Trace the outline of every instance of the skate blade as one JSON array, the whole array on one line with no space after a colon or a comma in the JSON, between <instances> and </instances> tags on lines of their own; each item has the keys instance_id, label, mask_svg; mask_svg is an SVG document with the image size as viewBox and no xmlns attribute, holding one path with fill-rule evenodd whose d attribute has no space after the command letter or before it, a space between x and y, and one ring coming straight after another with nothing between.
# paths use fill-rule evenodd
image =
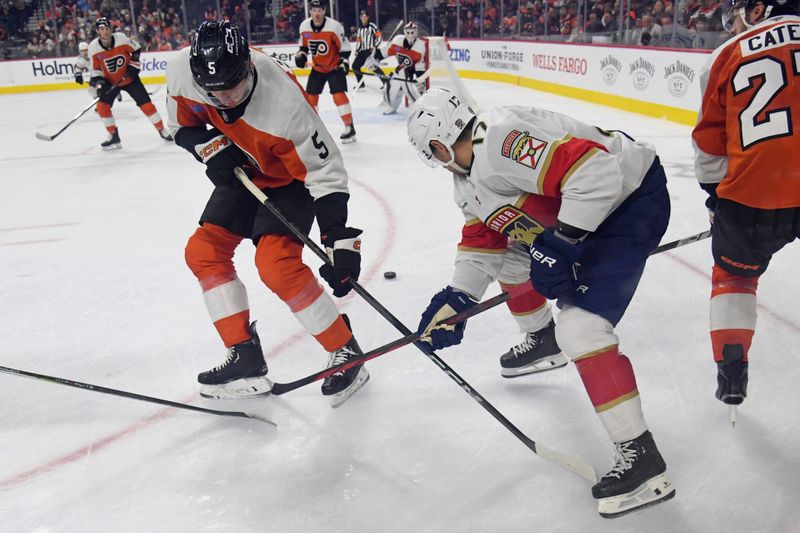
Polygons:
<instances>
[{"instance_id":1,"label":"skate blade","mask_svg":"<svg viewBox=\"0 0 800 533\"><path fill-rule=\"evenodd\" d=\"M568 359L560 353L543 358L521 367L513 368L507 368L501 367L501 376L507 378L512 378L535 373L539 373L564 367L568 364Z\"/></svg>"},{"instance_id":2,"label":"skate blade","mask_svg":"<svg viewBox=\"0 0 800 533\"><path fill-rule=\"evenodd\" d=\"M231 399L248 398L269 395L273 384L267 377L263 377L249 378L237 380L223 384L215 385L201 385L200 394L202 397L212 399Z\"/></svg>"},{"instance_id":3,"label":"skate blade","mask_svg":"<svg viewBox=\"0 0 800 533\"><path fill-rule=\"evenodd\" d=\"M351 137L346 139L341 139L342 144L348 144L357 142L355 137Z\"/></svg>"},{"instance_id":4,"label":"skate blade","mask_svg":"<svg viewBox=\"0 0 800 533\"><path fill-rule=\"evenodd\" d=\"M737 419L737 406L735 405L729 405L729 418L732 428L735 428L736 423Z\"/></svg>"},{"instance_id":5,"label":"skate blade","mask_svg":"<svg viewBox=\"0 0 800 533\"><path fill-rule=\"evenodd\" d=\"M121 144L116 144L108 146L100 148L104 151L110 151L120 149L122 148Z\"/></svg>"},{"instance_id":6,"label":"skate blade","mask_svg":"<svg viewBox=\"0 0 800 533\"><path fill-rule=\"evenodd\" d=\"M598 513L605 518L616 518L668 500L674 497L676 492L665 472L646 481L636 489L628 493L598 500Z\"/></svg>"},{"instance_id":7,"label":"skate blade","mask_svg":"<svg viewBox=\"0 0 800 533\"><path fill-rule=\"evenodd\" d=\"M350 386L338 393L329 396L331 407L337 407L345 401L363 386L368 381L370 376L366 368L362 367L359 372L356 378Z\"/></svg>"}]
</instances>

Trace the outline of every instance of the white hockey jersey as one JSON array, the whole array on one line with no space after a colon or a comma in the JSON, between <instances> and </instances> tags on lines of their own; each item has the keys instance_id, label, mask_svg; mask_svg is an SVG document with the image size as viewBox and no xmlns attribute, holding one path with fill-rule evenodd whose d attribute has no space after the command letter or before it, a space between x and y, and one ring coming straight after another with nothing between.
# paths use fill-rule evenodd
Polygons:
<instances>
[{"instance_id":1,"label":"white hockey jersey","mask_svg":"<svg viewBox=\"0 0 800 533\"><path fill-rule=\"evenodd\" d=\"M529 244L529 235L514 226L515 213L521 211L548 228L554 228L557 221L592 232L640 185L656 156L655 149L648 144L634 141L621 132L604 130L578 121L564 115L541 109L515 106L494 108L478 116L473 129L473 162L469 176L454 175L454 199L466 218L457 254L453 285L479 299L499 273L510 238Z\"/></svg>"},{"instance_id":2,"label":"white hockey jersey","mask_svg":"<svg viewBox=\"0 0 800 533\"><path fill-rule=\"evenodd\" d=\"M249 156L260 172L253 180L261 188L281 187L296 179L303 182L314 199L336 192L348 193L348 179L341 153L320 118L306 99L306 95L289 69L257 49L251 48L251 58L255 68L256 78L252 94L241 117L231 120L226 111L215 108L205 94L194 82L189 65L190 48L183 48L169 63L166 72L168 91L168 129L174 138L182 127L197 127L214 126Z\"/></svg>"},{"instance_id":3,"label":"white hockey jersey","mask_svg":"<svg viewBox=\"0 0 800 533\"><path fill-rule=\"evenodd\" d=\"M418 37L410 47L404 35L397 35L380 52L387 57L395 55L397 59L397 70L405 70L412 69L418 76L426 70L425 65L425 60L427 52L427 41Z\"/></svg>"},{"instance_id":4,"label":"white hockey jersey","mask_svg":"<svg viewBox=\"0 0 800 533\"><path fill-rule=\"evenodd\" d=\"M74 72L87 73L90 69L91 65L90 58L85 58L80 54L76 59L74 63Z\"/></svg>"}]
</instances>

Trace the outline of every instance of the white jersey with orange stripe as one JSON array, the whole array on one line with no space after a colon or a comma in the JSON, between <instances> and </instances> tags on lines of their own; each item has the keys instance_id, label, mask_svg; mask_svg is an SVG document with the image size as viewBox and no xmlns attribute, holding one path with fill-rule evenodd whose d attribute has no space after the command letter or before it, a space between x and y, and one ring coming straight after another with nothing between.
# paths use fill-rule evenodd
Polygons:
<instances>
[{"instance_id":1,"label":"white jersey with orange stripe","mask_svg":"<svg viewBox=\"0 0 800 533\"><path fill-rule=\"evenodd\" d=\"M473 160L469 176L454 175L454 198L466 219L456 263L453 285L479 298L499 272L509 238L526 242L525 228L515 226L513 210L521 211L548 228L554 228L557 221L592 232L640 185L656 156L655 150L651 145L633 140L622 132L603 130L558 113L536 108L510 106L494 108L478 116L473 127Z\"/></svg>"},{"instance_id":2,"label":"white jersey with orange stripe","mask_svg":"<svg viewBox=\"0 0 800 533\"><path fill-rule=\"evenodd\" d=\"M193 80L189 64L190 48L184 48L167 65L168 107L168 129L174 138L182 127L203 127L210 125L217 128L247 154L261 172L253 180L260 187L280 187L296 179L302 181L315 199L337 192L348 193L348 178L340 151L321 120L307 100L304 92L290 70L262 52L251 48L251 59L255 69L255 81L252 93L242 115L233 120L227 111L215 108L208 97Z\"/></svg>"}]
</instances>

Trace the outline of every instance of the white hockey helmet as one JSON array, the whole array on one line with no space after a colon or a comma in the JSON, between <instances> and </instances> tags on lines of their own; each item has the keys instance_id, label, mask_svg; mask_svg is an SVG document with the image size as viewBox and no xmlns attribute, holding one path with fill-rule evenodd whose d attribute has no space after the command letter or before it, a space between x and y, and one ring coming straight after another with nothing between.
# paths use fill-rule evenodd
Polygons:
<instances>
[{"instance_id":1,"label":"white hockey helmet","mask_svg":"<svg viewBox=\"0 0 800 533\"><path fill-rule=\"evenodd\" d=\"M416 23L410 20L404 27L404 35L407 41L411 44L415 42L418 36L418 27Z\"/></svg>"},{"instance_id":2,"label":"white hockey helmet","mask_svg":"<svg viewBox=\"0 0 800 533\"><path fill-rule=\"evenodd\" d=\"M78 48L79 51L87 50L89 49L89 45L87 42L83 41L79 43Z\"/></svg>"},{"instance_id":3,"label":"white hockey helmet","mask_svg":"<svg viewBox=\"0 0 800 533\"><path fill-rule=\"evenodd\" d=\"M410 110L407 128L409 141L417 151L420 157L425 163L434 168L445 164L435 158L430 143L435 140L441 142L447 149L453 162L455 158L452 148L459 136L476 114L452 89L437 86L430 89L415 102Z\"/></svg>"}]
</instances>

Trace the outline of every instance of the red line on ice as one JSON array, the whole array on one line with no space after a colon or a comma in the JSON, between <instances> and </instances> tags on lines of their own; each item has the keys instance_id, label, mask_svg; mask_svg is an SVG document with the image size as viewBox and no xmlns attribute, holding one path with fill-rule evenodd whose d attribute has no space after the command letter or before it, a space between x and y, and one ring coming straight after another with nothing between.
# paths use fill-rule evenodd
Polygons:
<instances>
[{"instance_id":1,"label":"red line on ice","mask_svg":"<svg viewBox=\"0 0 800 533\"><path fill-rule=\"evenodd\" d=\"M31 479L83 458L90 453L104 448L122 439L150 426L172 414L173 410L168 407L158 412L114 433L93 442L77 450L13 476L0 481L0 491L8 489L21 484ZM395 216L388 201L378 192L361 182L351 179L351 181L366 190L377 202L380 206L384 215L387 226L385 233L386 237L377 259L370 267L362 279L364 283L369 282L379 271L393 245L396 234ZM306 331L300 331L290 336L283 342L267 351L274 357L307 336ZM352 299L354 292L343 299L345 303ZM197 399L193 396L183 401L187 403Z\"/></svg>"}]
</instances>

